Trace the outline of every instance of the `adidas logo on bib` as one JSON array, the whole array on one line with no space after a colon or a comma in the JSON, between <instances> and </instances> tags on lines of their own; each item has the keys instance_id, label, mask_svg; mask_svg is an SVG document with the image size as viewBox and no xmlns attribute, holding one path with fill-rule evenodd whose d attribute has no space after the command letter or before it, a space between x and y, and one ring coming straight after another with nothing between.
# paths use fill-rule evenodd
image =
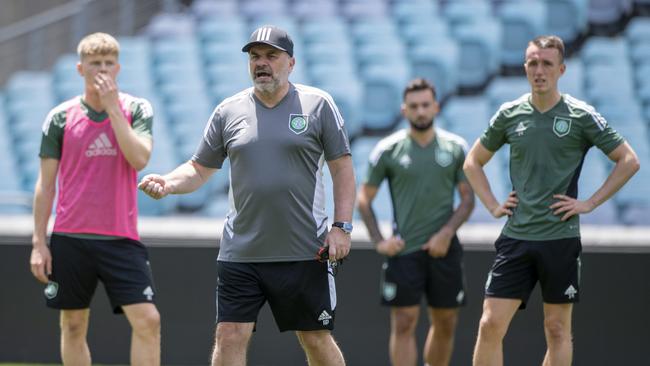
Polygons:
<instances>
[{"instance_id":1,"label":"adidas logo on bib","mask_svg":"<svg viewBox=\"0 0 650 366\"><path fill-rule=\"evenodd\" d=\"M117 156L117 149L114 148L111 142L106 134L102 132L88 148L85 153L86 157L103 156Z\"/></svg>"}]
</instances>

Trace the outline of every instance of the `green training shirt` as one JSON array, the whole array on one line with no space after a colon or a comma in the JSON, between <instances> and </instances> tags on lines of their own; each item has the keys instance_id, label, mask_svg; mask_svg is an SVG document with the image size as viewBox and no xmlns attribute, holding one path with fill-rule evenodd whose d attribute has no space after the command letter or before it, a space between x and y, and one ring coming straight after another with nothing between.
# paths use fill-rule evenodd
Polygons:
<instances>
[{"instance_id":1,"label":"green training shirt","mask_svg":"<svg viewBox=\"0 0 650 366\"><path fill-rule=\"evenodd\" d=\"M422 147L410 137L408 129L401 130L381 140L370 155L368 172L364 184L379 187L384 178L388 179L393 208L394 226L397 232L405 242L405 248L399 255L407 254L420 249L452 216L455 189L459 182L466 180L462 169L467 149L467 142L458 136L436 127L434 139L426 146Z\"/></svg>"},{"instance_id":2,"label":"green training shirt","mask_svg":"<svg viewBox=\"0 0 650 366\"><path fill-rule=\"evenodd\" d=\"M522 240L549 240L574 237L579 237L579 216L575 215L565 222L561 222L562 215L554 215L549 206L555 202L553 194L564 194L574 198L578 197L578 181L586 152L594 145L608 155L625 140L608 125L605 119L591 106L582 101L565 94L555 106L545 113L541 113L535 109L530 100L531 94L527 93L514 101L503 104L490 121L490 125L480 139L482 146L495 153L503 144L510 144L510 176L513 189L517 194L519 201L518 205L504 227L502 233L509 237Z\"/></svg>"}]
</instances>

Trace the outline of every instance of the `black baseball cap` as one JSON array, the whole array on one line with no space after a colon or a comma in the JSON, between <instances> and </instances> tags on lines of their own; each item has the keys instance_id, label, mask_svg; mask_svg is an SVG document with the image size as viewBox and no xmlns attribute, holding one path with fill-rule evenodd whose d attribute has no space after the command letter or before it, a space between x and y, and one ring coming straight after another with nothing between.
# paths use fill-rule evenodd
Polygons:
<instances>
[{"instance_id":1,"label":"black baseball cap","mask_svg":"<svg viewBox=\"0 0 650 366\"><path fill-rule=\"evenodd\" d=\"M293 58L293 42L286 31L273 25L265 25L254 31L251 35L248 43L242 48L242 52L248 52L250 48L258 44L266 44L274 47L280 50L287 52Z\"/></svg>"}]
</instances>

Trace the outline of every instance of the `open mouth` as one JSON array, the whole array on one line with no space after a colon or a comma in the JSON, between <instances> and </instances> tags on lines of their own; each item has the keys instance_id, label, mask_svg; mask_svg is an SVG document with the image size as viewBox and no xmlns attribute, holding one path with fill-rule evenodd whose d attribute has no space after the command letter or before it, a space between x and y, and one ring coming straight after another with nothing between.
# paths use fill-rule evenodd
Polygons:
<instances>
[{"instance_id":1,"label":"open mouth","mask_svg":"<svg viewBox=\"0 0 650 366\"><path fill-rule=\"evenodd\" d=\"M272 74L270 72L266 71L256 71L255 74L256 79L259 78L271 78Z\"/></svg>"}]
</instances>

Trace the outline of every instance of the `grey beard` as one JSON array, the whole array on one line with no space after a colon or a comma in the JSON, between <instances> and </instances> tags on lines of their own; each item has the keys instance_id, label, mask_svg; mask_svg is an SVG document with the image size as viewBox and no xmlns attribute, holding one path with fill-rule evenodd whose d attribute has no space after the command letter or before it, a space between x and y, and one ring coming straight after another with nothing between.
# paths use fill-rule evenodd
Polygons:
<instances>
[{"instance_id":1,"label":"grey beard","mask_svg":"<svg viewBox=\"0 0 650 366\"><path fill-rule=\"evenodd\" d=\"M255 89L263 93L271 93L275 92L278 88L278 83L274 80L268 83L258 83L254 81Z\"/></svg>"}]
</instances>

